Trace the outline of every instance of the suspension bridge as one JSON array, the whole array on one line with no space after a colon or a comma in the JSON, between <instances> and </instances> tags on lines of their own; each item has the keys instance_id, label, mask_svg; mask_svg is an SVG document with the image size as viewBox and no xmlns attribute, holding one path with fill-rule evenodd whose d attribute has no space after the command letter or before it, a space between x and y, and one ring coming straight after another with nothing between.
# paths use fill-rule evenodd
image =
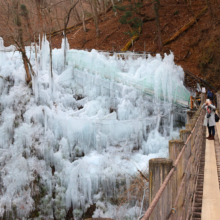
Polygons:
<instances>
[{"instance_id":1,"label":"suspension bridge","mask_svg":"<svg viewBox=\"0 0 220 220\"><path fill-rule=\"evenodd\" d=\"M146 220L215 220L219 220L220 213L219 209L220 199L220 193L219 189L220 185L220 122L216 123L216 133L214 142L206 139L208 133L203 123L205 115L205 110L200 107L197 111L188 111L186 129L180 131L180 140L171 140L169 143L169 158L157 158L149 160L149 206L144 214L143 214L137 219ZM220 106L220 99L219 94L217 94L218 110ZM202 103L204 103L206 99L206 94L202 94Z\"/></svg>"}]
</instances>

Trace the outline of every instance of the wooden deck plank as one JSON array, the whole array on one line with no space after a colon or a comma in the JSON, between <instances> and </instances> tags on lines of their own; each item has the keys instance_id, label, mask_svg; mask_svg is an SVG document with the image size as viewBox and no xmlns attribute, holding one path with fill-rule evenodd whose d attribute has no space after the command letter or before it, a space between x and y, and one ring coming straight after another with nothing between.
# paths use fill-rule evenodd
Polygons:
<instances>
[{"instance_id":1,"label":"wooden deck plank","mask_svg":"<svg viewBox=\"0 0 220 220\"><path fill-rule=\"evenodd\" d=\"M220 195L218 177L217 172L217 168L215 150L214 141L206 140L206 150L205 154L206 161L205 159L204 187L202 203L202 220L219 220L220 218ZM220 126L218 122L217 129L219 133L220 131ZM208 136L208 131L207 134Z\"/></svg>"}]
</instances>

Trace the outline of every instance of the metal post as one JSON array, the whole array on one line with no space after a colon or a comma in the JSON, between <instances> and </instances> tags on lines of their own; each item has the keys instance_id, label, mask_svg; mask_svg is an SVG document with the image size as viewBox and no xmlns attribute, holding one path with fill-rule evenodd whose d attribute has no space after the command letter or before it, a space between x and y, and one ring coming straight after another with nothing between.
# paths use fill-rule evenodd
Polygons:
<instances>
[{"instance_id":1,"label":"metal post","mask_svg":"<svg viewBox=\"0 0 220 220\"><path fill-rule=\"evenodd\" d=\"M161 158L154 158L156 159L151 159L149 162L149 174L150 178L149 183L149 203L151 203L156 194L160 188L163 182L167 176L172 167L172 165L173 161L171 159ZM168 216L172 207L172 186L171 181L170 181L164 191L155 208L149 219L152 220L158 220L167 219Z\"/></svg>"}]
</instances>

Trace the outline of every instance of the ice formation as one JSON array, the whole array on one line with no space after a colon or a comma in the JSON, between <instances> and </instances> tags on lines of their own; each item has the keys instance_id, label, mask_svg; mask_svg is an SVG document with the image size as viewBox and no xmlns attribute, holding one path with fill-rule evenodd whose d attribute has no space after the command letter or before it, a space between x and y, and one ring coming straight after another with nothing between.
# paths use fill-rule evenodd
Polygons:
<instances>
[{"instance_id":1,"label":"ice formation","mask_svg":"<svg viewBox=\"0 0 220 220\"><path fill-rule=\"evenodd\" d=\"M22 61L21 55L18 51L12 52L3 52L4 46L0 37L0 108L1 112L0 123L0 218L4 215L12 218L37 219L44 217L48 219L64 219L68 210L72 206L74 219L82 219L83 214L91 204L97 203L93 217L110 217L114 219L138 219L141 204L129 204L118 207L110 202L109 198L117 197L120 193L120 183L129 187L131 176L136 175L137 169L142 170L146 169L149 159L156 157L167 157L169 139L175 137L178 133L173 124L173 107L172 102L176 100L178 91L182 91L188 96L183 84L183 70L174 64L172 52L163 59L160 56L134 59L131 54L124 60L114 56L107 56L94 50L90 52L73 50L68 50L66 68L63 64L64 42L61 49L53 49L53 79L50 74L49 53L49 44L45 37L42 42L42 48L28 47L26 49L36 74L32 76L33 90L25 84L25 72ZM144 85L154 91L146 93Z\"/></svg>"}]
</instances>

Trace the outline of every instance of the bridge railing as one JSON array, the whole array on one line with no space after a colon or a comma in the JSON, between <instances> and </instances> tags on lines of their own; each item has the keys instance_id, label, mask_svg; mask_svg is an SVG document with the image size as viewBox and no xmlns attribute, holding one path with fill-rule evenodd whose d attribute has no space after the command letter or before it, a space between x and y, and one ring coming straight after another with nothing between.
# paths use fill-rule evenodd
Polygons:
<instances>
[{"instance_id":1,"label":"bridge railing","mask_svg":"<svg viewBox=\"0 0 220 220\"><path fill-rule=\"evenodd\" d=\"M157 158L149 160L149 207L143 216L138 219L145 220L163 220L190 219L192 214L192 204L195 198L194 197L197 183L201 152L205 142L205 126L204 128L203 123L205 112L200 108L196 111L189 111L187 116L188 124L186 124L186 129L180 131L180 140L171 140L169 143L169 159L161 158Z\"/></svg>"}]
</instances>

